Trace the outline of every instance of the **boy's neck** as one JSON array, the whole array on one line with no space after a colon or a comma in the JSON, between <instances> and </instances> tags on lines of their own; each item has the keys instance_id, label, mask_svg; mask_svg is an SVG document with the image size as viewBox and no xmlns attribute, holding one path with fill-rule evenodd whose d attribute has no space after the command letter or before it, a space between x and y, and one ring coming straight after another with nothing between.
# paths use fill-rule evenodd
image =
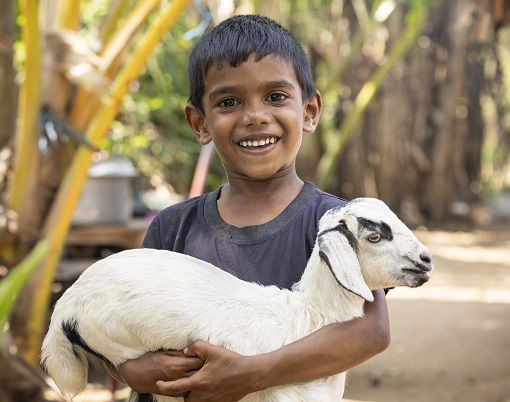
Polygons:
<instances>
[{"instance_id":1,"label":"boy's neck","mask_svg":"<svg viewBox=\"0 0 510 402\"><path fill-rule=\"evenodd\" d=\"M243 180L230 180L228 184L222 188L217 204L220 215L225 222L233 226L239 227L259 225L271 221L284 211L287 206L297 197L303 186L304 182L297 176L283 177L266 181L254 182Z\"/></svg>"}]
</instances>

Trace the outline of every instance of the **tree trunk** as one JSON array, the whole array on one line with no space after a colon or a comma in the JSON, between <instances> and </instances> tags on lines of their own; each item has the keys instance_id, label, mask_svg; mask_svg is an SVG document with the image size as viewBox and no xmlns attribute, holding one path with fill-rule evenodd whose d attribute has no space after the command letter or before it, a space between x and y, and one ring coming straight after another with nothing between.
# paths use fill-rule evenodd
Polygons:
<instances>
[{"instance_id":1,"label":"tree trunk","mask_svg":"<svg viewBox=\"0 0 510 402\"><path fill-rule=\"evenodd\" d=\"M429 208L430 219L436 223L449 216L449 207L455 199L465 195L459 193L459 179L463 181L462 166L463 151L462 146L465 135L465 126L462 121L466 116L459 115L462 107L465 74L464 65L466 54L466 38L469 25L459 23L467 11L459 2L449 2L439 14L444 19L436 25L439 29L431 34L432 38L438 45L437 52L439 66L443 67L445 73L441 78L441 84L438 90L438 97L434 112L437 117L434 122L433 129L435 133L429 152L433 155L432 171L425 183L426 190L423 195ZM468 183L463 183L469 187Z\"/></svg>"},{"instance_id":2,"label":"tree trunk","mask_svg":"<svg viewBox=\"0 0 510 402\"><path fill-rule=\"evenodd\" d=\"M0 109L0 122L2 122L0 129L0 150L9 142L15 130L15 120L17 105L17 87L15 83L15 72L13 64L13 48L15 31L14 0L2 0L0 3L0 94L2 94L2 106Z\"/></svg>"}]
</instances>

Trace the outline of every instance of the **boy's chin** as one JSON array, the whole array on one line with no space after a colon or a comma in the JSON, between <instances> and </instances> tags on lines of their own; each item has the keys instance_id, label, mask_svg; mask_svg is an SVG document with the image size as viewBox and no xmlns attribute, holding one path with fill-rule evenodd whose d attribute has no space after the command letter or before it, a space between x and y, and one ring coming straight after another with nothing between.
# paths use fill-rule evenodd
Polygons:
<instances>
[{"instance_id":1,"label":"boy's chin","mask_svg":"<svg viewBox=\"0 0 510 402\"><path fill-rule=\"evenodd\" d=\"M273 180L279 180L296 176L296 172L291 172L287 170L266 170L262 171L259 170L255 171L247 172L241 177L236 178L253 182L267 182ZM229 179L237 179L233 176L229 176Z\"/></svg>"}]
</instances>

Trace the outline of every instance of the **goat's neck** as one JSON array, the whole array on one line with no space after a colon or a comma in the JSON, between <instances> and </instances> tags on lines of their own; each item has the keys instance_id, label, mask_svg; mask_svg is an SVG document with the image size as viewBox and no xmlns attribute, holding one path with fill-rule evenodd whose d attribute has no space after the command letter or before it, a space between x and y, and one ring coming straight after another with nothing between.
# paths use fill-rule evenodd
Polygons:
<instances>
[{"instance_id":1,"label":"goat's neck","mask_svg":"<svg viewBox=\"0 0 510 402\"><path fill-rule=\"evenodd\" d=\"M294 287L294 291L302 297L304 306L312 306L310 309L310 319L318 328L334 322L343 322L363 315L363 311L364 299L348 291L339 284L327 264L320 258L318 247L315 247L306 268L301 280Z\"/></svg>"}]
</instances>

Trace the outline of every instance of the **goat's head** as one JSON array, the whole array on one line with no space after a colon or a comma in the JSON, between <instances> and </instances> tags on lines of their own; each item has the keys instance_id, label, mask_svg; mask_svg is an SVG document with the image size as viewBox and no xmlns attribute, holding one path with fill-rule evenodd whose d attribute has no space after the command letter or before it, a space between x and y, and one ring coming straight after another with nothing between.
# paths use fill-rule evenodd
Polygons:
<instances>
[{"instance_id":1,"label":"goat's head","mask_svg":"<svg viewBox=\"0 0 510 402\"><path fill-rule=\"evenodd\" d=\"M398 286L419 287L429 280L427 273L433 270L431 254L425 246L417 239L409 228L381 200L370 198L358 198L341 207L330 210L321 219L319 225L318 243L321 259L326 263L341 286L368 301L373 301L371 290Z\"/></svg>"}]
</instances>

